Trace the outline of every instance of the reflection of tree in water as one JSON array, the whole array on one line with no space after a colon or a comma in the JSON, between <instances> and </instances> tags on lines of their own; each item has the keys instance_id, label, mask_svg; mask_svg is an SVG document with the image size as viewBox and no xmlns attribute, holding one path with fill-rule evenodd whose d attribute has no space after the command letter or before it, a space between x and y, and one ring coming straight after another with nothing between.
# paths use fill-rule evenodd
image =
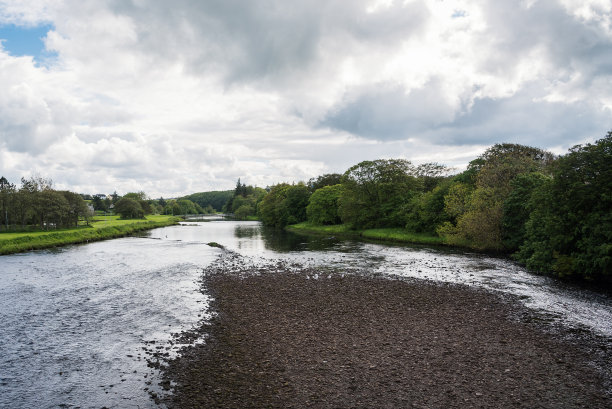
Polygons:
<instances>
[{"instance_id":1,"label":"reflection of tree in water","mask_svg":"<svg viewBox=\"0 0 612 409\"><path fill-rule=\"evenodd\" d=\"M260 231L266 248L277 252L300 251L316 251L329 250L339 241L333 237L300 235L279 229L261 226Z\"/></svg>"},{"instance_id":2,"label":"reflection of tree in water","mask_svg":"<svg viewBox=\"0 0 612 409\"><path fill-rule=\"evenodd\" d=\"M260 225L236 225L234 231L234 236L237 238L243 238L256 239L260 231Z\"/></svg>"}]
</instances>

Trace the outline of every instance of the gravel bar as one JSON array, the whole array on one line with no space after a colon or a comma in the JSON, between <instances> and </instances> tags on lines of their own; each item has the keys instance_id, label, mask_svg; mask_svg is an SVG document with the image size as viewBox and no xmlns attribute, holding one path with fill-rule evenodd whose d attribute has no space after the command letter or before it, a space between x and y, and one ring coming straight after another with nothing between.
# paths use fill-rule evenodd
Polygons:
<instances>
[{"instance_id":1,"label":"gravel bar","mask_svg":"<svg viewBox=\"0 0 612 409\"><path fill-rule=\"evenodd\" d=\"M287 266L282 263L247 267L235 260L221 263L205 273L202 290L212 296L213 318L196 330L206 341L186 347L177 358L161 368L166 386L172 385L170 394L153 398L171 408L611 408L612 401L606 390L604 376L592 364L585 348L518 318L526 309L507 297L457 285L448 285L418 280L401 280L363 274L347 274Z\"/></svg>"}]
</instances>

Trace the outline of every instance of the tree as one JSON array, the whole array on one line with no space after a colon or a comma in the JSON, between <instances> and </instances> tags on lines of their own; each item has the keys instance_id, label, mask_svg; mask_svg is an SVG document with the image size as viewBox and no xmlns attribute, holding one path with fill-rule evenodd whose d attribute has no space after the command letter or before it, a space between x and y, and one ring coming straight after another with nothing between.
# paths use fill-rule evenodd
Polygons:
<instances>
[{"instance_id":1,"label":"tree","mask_svg":"<svg viewBox=\"0 0 612 409\"><path fill-rule=\"evenodd\" d=\"M242 204L234 213L234 217L239 220L247 220L249 216L255 214L255 210L251 205L247 204Z\"/></svg>"},{"instance_id":2,"label":"tree","mask_svg":"<svg viewBox=\"0 0 612 409\"><path fill-rule=\"evenodd\" d=\"M454 184L450 179L444 179L436 186L431 190L419 195L415 195L409 206L409 210L407 214L406 229L416 232L424 232L432 234L436 232L437 227L446 222L450 222L453 218L446 210L446 206L445 197L454 199L459 199L449 194L451 186L461 185L463 184Z\"/></svg>"},{"instance_id":3,"label":"tree","mask_svg":"<svg viewBox=\"0 0 612 409\"><path fill-rule=\"evenodd\" d=\"M302 183L295 185L290 185L286 183L282 183L273 186L261 202L259 208L260 218L265 225L281 228L289 224L294 224L306 220L306 208L310 194L308 188Z\"/></svg>"},{"instance_id":4,"label":"tree","mask_svg":"<svg viewBox=\"0 0 612 409\"><path fill-rule=\"evenodd\" d=\"M61 193L51 189L45 189L39 192L37 201L39 208L38 216L40 221L40 229L49 229L50 226L56 228L59 227L64 226L69 216L68 211L69 206L67 200Z\"/></svg>"},{"instance_id":5,"label":"tree","mask_svg":"<svg viewBox=\"0 0 612 409\"><path fill-rule=\"evenodd\" d=\"M476 160L471 162L466 174L460 176L455 180L465 180L464 186L465 194L474 184L475 188L468 196L464 196L466 200L460 200L453 203L455 192L453 188L449 191L449 198L446 209L448 214L456 218L456 223L446 223L438 229L438 233L446 238L449 242L459 244L467 244L479 249L498 250L507 250L501 237L504 237L503 226L504 203L513 190L512 181L519 175L532 172L546 172L550 164L554 159L554 155L537 148L514 144L496 144L489 148Z\"/></svg>"},{"instance_id":6,"label":"tree","mask_svg":"<svg viewBox=\"0 0 612 409\"><path fill-rule=\"evenodd\" d=\"M550 271L560 277L577 275L589 279L610 279L612 275L612 198L612 132L608 132L606 136L592 144L578 145L571 148L569 152L554 162L552 166L552 179L538 188L534 193L531 205L532 209L526 228L526 239L517 256L530 268L540 271Z\"/></svg>"},{"instance_id":7,"label":"tree","mask_svg":"<svg viewBox=\"0 0 612 409\"><path fill-rule=\"evenodd\" d=\"M342 223L338 213L338 201L341 195L343 185L337 184L332 186L324 186L318 189L310 196L308 204L306 208L307 218L311 223L319 225L330 225Z\"/></svg>"},{"instance_id":8,"label":"tree","mask_svg":"<svg viewBox=\"0 0 612 409\"><path fill-rule=\"evenodd\" d=\"M232 198L234 194L234 190L230 190L226 191L215 191L196 193L183 197L183 199L191 200L195 203L199 204L202 208L206 208L210 205L214 210L212 211L221 211L226 203Z\"/></svg>"},{"instance_id":9,"label":"tree","mask_svg":"<svg viewBox=\"0 0 612 409\"><path fill-rule=\"evenodd\" d=\"M185 199L180 199L175 202L178 204L179 208L179 214L185 215L198 213L193 202L189 200Z\"/></svg>"},{"instance_id":10,"label":"tree","mask_svg":"<svg viewBox=\"0 0 612 409\"><path fill-rule=\"evenodd\" d=\"M311 192L313 193L317 190L322 188L326 186L333 186L341 183L342 175L337 173L333 173L331 174L327 174L321 175L316 178L312 178L308 181L307 185Z\"/></svg>"},{"instance_id":11,"label":"tree","mask_svg":"<svg viewBox=\"0 0 612 409\"><path fill-rule=\"evenodd\" d=\"M115 212L119 214L122 219L144 218L144 212L140 204L137 200L128 197L124 197L119 199L115 205Z\"/></svg>"},{"instance_id":12,"label":"tree","mask_svg":"<svg viewBox=\"0 0 612 409\"><path fill-rule=\"evenodd\" d=\"M109 209L110 204L110 200L103 194L96 194L95 196L94 194L92 201L92 205L94 209L95 210L107 212Z\"/></svg>"},{"instance_id":13,"label":"tree","mask_svg":"<svg viewBox=\"0 0 612 409\"><path fill-rule=\"evenodd\" d=\"M68 191L62 191L58 193L63 195L66 200L66 214L67 218L65 223L64 223L67 227L72 226L76 227L78 224L79 218L83 218L89 222L90 214L89 209L86 203L83 199L81 195Z\"/></svg>"},{"instance_id":14,"label":"tree","mask_svg":"<svg viewBox=\"0 0 612 409\"><path fill-rule=\"evenodd\" d=\"M526 239L526 224L529 219L531 211L530 206L533 193L545 184L549 177L539 172L532 172L517 175L511 182L511 190L503 204L502 237L504 247L510 251L517 251Z\"/></svg>"},{"instance_id":15,"label":"tree","mask_svg":"<svg viewBox=\"0 0 612 409\"><path fill-rule=\"evenodd\" d=\"M394 159L386 160L381 159L373 161L364 161L348 169L343 176L342 181L343 188L339 203L339 211L342 221L356 228L388 227L405 226L405 207L410 201L413 195L422 189L422 182L413 176L414 168L410 162L402 159Z\"/></svg>"},{"instance_id":16,"label":"tree","mask_svg":"<svg viewBox=\"0 0 612 409\"><path fill-rule=\"evenodd\" d=\"M15 185L11 183L3 176L0 179L0 227L4 222L6 230L10 229L9 228L9 211L13 201L15 192Z\"/></svg>"},{"instance_id":17,"label":"tree","mask_svg":"<svg viewBox=\"0 0 612 409\"><path fill-rule=\"evenodd\" d=\"M430 162L419 165L414 169L414 175L418 178L422 180L424 191L428 192L434 189L441 181L445 179L447 174L452 170L445 165L434 162Z\"/></svg>"}]
</instances>

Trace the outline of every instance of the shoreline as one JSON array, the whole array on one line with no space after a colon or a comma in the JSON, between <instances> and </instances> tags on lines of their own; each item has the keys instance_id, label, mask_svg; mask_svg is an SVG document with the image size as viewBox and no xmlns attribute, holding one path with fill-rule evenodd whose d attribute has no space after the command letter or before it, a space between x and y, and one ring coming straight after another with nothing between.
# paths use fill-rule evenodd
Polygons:
<instances>
[{"instance_id":1,"label":"shoreline","mask_svg":"<svg viewBox=\"0 0 612 409\"><path fill-rule=\"evenodd\" d=\"M213 319L181 337L204 338L204 342L185 347L177 358L162 366L163 385L175 385L170 394L153 399L172 408L208 407L301 408L491 407L604 408L611 404L607 381L591 364L595 358L588 346L569 341L520 316L530 314L512 298L463 286L326 271L289 265L280 261L266 266L247 265L241 257L230 256L208 269L203 278L202 291L213 297L211 307ZM606 350L597 362L609 362L610 352Z\"/></svg>"},{"instance_id":2,"label":"shoreline","mask_svg":"<svg viewBox=\"0 0 612 409\"><path fill-rule=\"evenodd\" d=\"M443 238L434 235L410 232L401 228L384 228L357 230L351 230L345 225L314 225L307 222L304 222L293 225L289 225L284 228L288 231L300 234L325 235L335 235L344 238L355 238L372 240L384 242L401 243L430 245L461 248L472 250L471 248L454 245L445 242Z\"/></svg>"},{"instance_id":3,"label":"shoreline","mask_svg":"<svg viewBox=\"0 0 612 409\"><path fill-rule=\"evenodd\" d=\"M24 233L15 238L5 239L0 235L0 255L4 255L20 253L35 250L58 247L75 244L86 243L94 241L99 241L128 236L136 232L158 228L177 224L181 220L175 217L171 217L166 220L141 220L130 223L116 225L73 229L61 231L35 232L39 234Z\"/></svg>"}]
</instances>

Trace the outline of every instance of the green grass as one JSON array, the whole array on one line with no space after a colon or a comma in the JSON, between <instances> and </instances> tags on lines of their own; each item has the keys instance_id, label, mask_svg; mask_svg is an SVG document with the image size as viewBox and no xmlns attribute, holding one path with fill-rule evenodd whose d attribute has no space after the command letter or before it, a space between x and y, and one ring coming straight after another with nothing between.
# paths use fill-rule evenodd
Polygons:
<instances>
[{"instance_id":1,"label":"green grass","mask_svg":"<svg viewBox=\"0 0 612 409\"><path fill-rule=\"evenodd\" d=\"M308 222L303 222L298 224L287 226L286 230L298 233L330 235L335 235L345 237L360 237L368 239L406 243L423 244L436 245L447 244L441 237L420 233L416 233L400 228L386 228L359 230L352 230L346 225L314 225Z\"/></svg>"},{"instance_id":2,"label":"green grass","mask_svg":"<svg viewBox=\"0 0 612 409\"><path fill-rule=\"evenodd\" d=\"M424 244L436 244L434 245L446 244L443 238L428 234L411 232L405 229L399 228L382 228L380 229L372 229L364 230L361 234L363 238L389 241Z\"/></svg>"},{"instance_id":3,"label":"green grass","mask_svg":"<svg viewBox=\"0 0 612 409\"><path fill-rule=\"evenodd\" d=\"M126 236L135 232L175 224L180 220L176 217L161 215L151 215L143 219L121 220L116 216L109 216L95 219L89 226L81 226L77 228L46 231L15 233L0 233L0 254L7 254L71 244L88 242Z\"/></svg>"}]
</instances>

